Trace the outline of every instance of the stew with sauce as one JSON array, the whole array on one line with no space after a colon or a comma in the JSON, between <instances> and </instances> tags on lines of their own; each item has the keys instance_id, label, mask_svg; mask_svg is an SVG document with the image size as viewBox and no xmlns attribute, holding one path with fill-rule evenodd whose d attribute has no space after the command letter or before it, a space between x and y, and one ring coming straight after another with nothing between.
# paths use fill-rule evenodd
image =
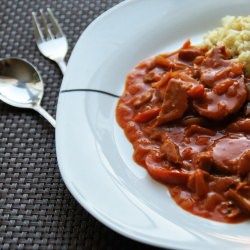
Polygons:
<instances>
[{"instance_id":1,"label":"stew with sauce","mask_svg":"<svg viewBox=\"0 0 250 250\"><path fill-rule=\"evenodd\" d=\"M229 54L224 46L211 48L193 46L188 39L180 49L174 52L163 54L144 60L131 71L127 78L124 92L117 105L116 114L118 123L124 130L127 137L134 147L134 160L140 165L146 168L149 174L156 180L166 185L176 203L184 209L196 215L222 222L234 223L250 219L250 80L245 77L242 63L232 61Z\"/></svg>"}]
</instances>

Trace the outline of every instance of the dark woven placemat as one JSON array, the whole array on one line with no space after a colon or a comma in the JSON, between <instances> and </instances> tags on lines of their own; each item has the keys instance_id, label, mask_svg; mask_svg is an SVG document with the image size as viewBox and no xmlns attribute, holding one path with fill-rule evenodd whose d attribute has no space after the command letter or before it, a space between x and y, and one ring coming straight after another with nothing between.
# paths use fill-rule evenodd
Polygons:
<instances>
[{"instance_id":1,"label":"dark woven placemat","mask_svg":"<svg viewBox=\"0 0 250 250\"><path fill-rule=\"evenodd\" d=\"M36 112L14 108L0 102L0 249L151 249L153 248L128 239L112 231L97 221L80 206L71 195L62 181L56 159L54 130L49 123ZM120 0L60 0L56 1L44 0L0 0L0 57L16 56L25 58L35 64L40 71L45 83L45 91L42 106L55 117L58 93L62 79L62 75L56 64L44 58L37 49L34 39L31 17L31 12L50 6L61 24L69 42L69 55L79 36L89 23L103 12L122 1Z\"/></svg>"}]
</instances>

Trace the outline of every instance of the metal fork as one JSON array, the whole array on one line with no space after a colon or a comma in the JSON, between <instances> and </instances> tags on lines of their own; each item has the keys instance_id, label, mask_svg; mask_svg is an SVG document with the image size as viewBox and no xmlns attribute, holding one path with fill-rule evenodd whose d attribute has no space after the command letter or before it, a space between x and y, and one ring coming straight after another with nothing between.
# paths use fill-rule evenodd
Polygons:
<instances>
[{"instance_id":1,"label":"metal fork","mask_svg":"<svg viewBox=\"0 0 250 250\"><path fill-rule=\"evenodd\" d=\"M35 37L37 45L41 53L46 57L56 62L60 68L63 74L65 73L66 69L65 57L68 50L68 43L66 37L63 32L57 20L52 12L50 8L47 8L48 15L51 23L48 22L43 10L40 10L41 18L43 26L43 31L39 23L37 16L35 12L32 12L33 21L34 27ZM43 32L44 29L44 34Z\"/></svg>"}]
</instances>

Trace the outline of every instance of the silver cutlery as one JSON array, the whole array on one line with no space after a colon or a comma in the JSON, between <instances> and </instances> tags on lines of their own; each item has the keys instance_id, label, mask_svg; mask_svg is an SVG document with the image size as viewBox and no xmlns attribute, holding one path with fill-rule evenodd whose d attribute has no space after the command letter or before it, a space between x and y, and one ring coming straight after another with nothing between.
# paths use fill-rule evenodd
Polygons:
<instances>
[{"instance_id":1,"label":"silver cutlery","mask_svg":"<svg viewBox=\"0 0 250 250\"><path fill-rule=\"evenodd\" d=\"M56 62L60 68L63 74L65 73L66 69L65 57L67 53L68 49L68 44L67 39L60 26L58 22L50 8L47 8L47 15L41 9L40 11L42 26L40 24L36 13L32 12L33 21L34 27L35 37L37 45L41 53L46 57ZM50 22L48 22L48 18L45 16L49 17Z\"/></svg>"},{"instance_id":2,"label":"silver cutlery","mask_svg":"<svg viewBox=\"0 0 250 250\"><path fill-rule=\"evenodd\" d=\"M55 119L46 111L42 108L40 104L43 96L44 90L44 85L41 77L39 73L35 67L29 62L23 59L17 58L8 58L0 60L0 100L10 105L21 108L27 108L32 109L38 112L46 119L50 122L53 127L55 127L56 123Z\"/></svg>"}]
</instances>

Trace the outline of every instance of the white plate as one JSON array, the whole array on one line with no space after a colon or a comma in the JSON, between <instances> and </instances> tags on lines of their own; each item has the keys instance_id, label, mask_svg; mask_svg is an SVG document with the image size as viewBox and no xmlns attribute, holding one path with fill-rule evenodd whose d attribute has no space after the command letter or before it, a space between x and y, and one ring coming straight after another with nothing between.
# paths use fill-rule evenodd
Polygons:
<instances>
[{"instance_id":1,"label":"white plate","mask_svg":"<svg viewBox=\"0 0 250 250\"><path fill-rule=\"evenodd\" d=\"M56 146L59 165L62 176L69 190L82 206L101 222L112 229L130 238L156 246L183 249L249 249L250 243L250 223L230 224L218 223L189 214L176 205L170 197L166 188L152 180L144 169L136 165L132 159L132 147L117 124L115 118L116 98L102 93L73 91L60 94L58 105L56 135ZM177 50L188 37L194 43L199 42L204 33L220 25L220 19L226 15L248 15L250 11L249 0L211 0L207 1L187 0L178 1L174 0L130 0L122 3L109 10L94 21L82 34L71 56L61 90L90 89L96 89L119 95L123 92L125 78L129 70L133 67L142 59L160 52Z\"/></svg>"}]
</instances>

